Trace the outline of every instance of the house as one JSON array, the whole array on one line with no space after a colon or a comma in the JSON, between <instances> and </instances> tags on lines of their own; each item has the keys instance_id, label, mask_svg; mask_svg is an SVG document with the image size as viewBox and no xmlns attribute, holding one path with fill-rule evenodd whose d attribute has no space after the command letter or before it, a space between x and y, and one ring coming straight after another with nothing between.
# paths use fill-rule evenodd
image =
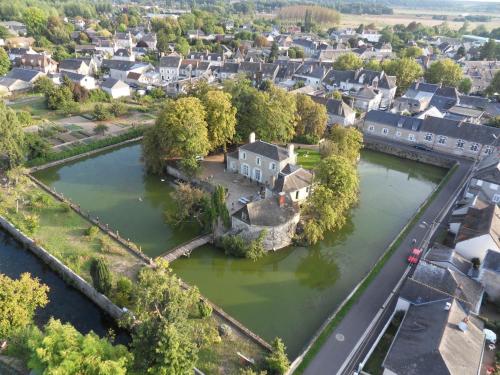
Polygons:
<instances>
[{"instance_id":1,"label":"house","mask_svg":"<svg viewBox=\"0 0 500 375\"><path fill-rule=\"evenodd\" d=\"M399 112L417 113L427 109L431 102L432 98L438 89L439 89L440 85L420 82L414 82L403 95L395 100L394 105L394 109Z\"/></svg>"},{"instance_id":2,"label":"house","mask_svg":"<svg viewBox=\"0 0 500 375\"><path fill-rule=\"evenodd\" d=\"M435 242L425 255L425 261L444 268L448 268L464 275L468 276L473 266L470 260L468 260L459 254L456 250L443 245Z\"/></svg>"},{"instance_id":3,"label":"house","mask_svg":"<svg viewBox=\"0 0 500 375\"><path fill-rule=\"evenodd\" d=\"M353 107L363 112L366 112L377 109L379 108L382 100L382 93L377 89L366 86L353 93L350 93L350 96L353 100Z\"/></svg>"},{"instance_id":4,"label":"house","mask_svg":"<svg viewBox=\"0 0 500 375\"><path fill-rule=\"evenodd\" d=\"M446 112L447 111L458 103L459 99L459 93L457 89L453 87L441 86L434 92L429 105L435 107L442 112Z\"/></svg>"},{"instance_id":5,"label":"house","mask_svg":"<svg viewBox=\"0 0 500 375\"><path fill-rule=\"evenodd\" d=\"M482 263L481 263L477 280L482 284L489 299L495 302L500 301L500 253L497 251L489 249L487 251Z\"/></svg>"},{"instance_id":6,"label":"house","mask_svg":"<svg viewBox=\"0 0 500 375\"><path fill-rule=\"evenodd\" d=\"M92 73L90 66L82 59L79 59L75 58L73 59L68 59L62 60L59 64L59 72L68 72L76 74L84 75L88 75Z\"/></svg>"},{"instance_id":7,"label":"house","mask_svg":"<svg viewBox=\"0 0 500 375\"><path fill-rule=\"evenodd\" d=\"M151 70L143 73L129 72L127 76L126 83L133 85L140 86L146 86L159 85L161 82L160 74L154 70Z\"/></svg>"},{"instance_id":8,"label":"house","mask_svg":"<svg viewBox=\"0 0 500 375\"><path fill-rule=\"evenodd\" d=\"M183 59L180 66L179 71L179 76L186 78L198 77L207 74L210 66L210 61L204 61L187 59Z\"/></svg>"},{"instance_id":9,"label":"house","mask_svg":"<svg viewBox=\"0 0 500 375\"><path fill-rule=\"evenodd\" d=\"M127 76L130 72L143 73L153 69L151 64L144 63L131 61L111 60L106 59L102 61L101 68L103 71L109 73L110 77L115 79L125 81L127 78Z\"/></svg>"},{"instance_id":10,"label":"house","mask_svg":"<svg viewBox=\"0 0 500 375\"><path fill-rule=\"evenodd\" d=\"M130 32L115 32L114 37L113 37L116 47L116 48L120 49L121 48L128 49L133 47L133 40Z\"/></svg>"},{"instance_id":11,"label":"house","mask_svg":"<svg viewBox=\"0 0 500 375\"><path fill-rule=\"evenodd\" d=\"M29 69L38 70L46 74L49 73L56 73L58 65L56 61L44 54L25 54L20 57L14 60L14 65L19 68L25 69Z\"/></svg>"},{"instance_id":12,"label":"house","mask_svg":"<svg viewBox=\"0 0 500 375\"><path fill-rule=\"evenodd\" d=\"M14 62L16 58L20 58L24 55L29 54L37 54L30 46L28 47L14 48L10 48L8 52L9 60Z\"/></svg>"},{"instance_id":13,"label":"house","mask_svg":"<svg viewBox=\"0 0 500 375\"><path fill-rule=\"evenodd\" d=\"M272 190L275 195L285 195L286 199L293 202L303 202L311 195L311 188L313 181L313 173L301 167L291 164L287 164L279 173Z\"/></svg>"},{"instance_id":14,"label":"house","mask_svg":"<svg viewBox=\"0 0 500 375\"><path fill-rule=\"evenodd\" d=\"M170 54L172 55L165 56L160 58L159 66L159 70L161 79L168 82L177 81L179 77L182 58L176 54Z\"/></svg>"},{"instance_id":15,"label":"house","mask_svg":"<svg viewBox=\"0 0 500 375\"><path fill-rule=\"evenodd\" d=\"M292 46L301 48L304 52L304 56L306 57L310 57L316 54L318 50L318 42L311 40L313 39L307 38L297 38L292 41Z\"/></svg>"},{"instance_id":16,"label":"house","mask_svg":"<svg viewBox=\"0 0 500 375\"><path fill-rule=\"evenodd\" d=\"M471 179L465 196L470 198L477 197L482 201L491 204L500 204L500 162L498 154L494 153L493 154L483 159L478 165Z\"/></svg>"},{"instance_id":17,"label":"house","mask_svg":"<svg viewBox=\"0 0 500 375\"><path fill-rule=\"evenodd\" d=\"M239 63L227 62L220 67L219 68L217 74L218 74L218 78L223 81L229 79L233 79L237 76L239 68Z\"/></svg>"},{"instance_id":18,"label":"house","mask_svg":"<svg viewBox=\"0 0 500 375\"><path fill-rule=\"evenodd\" d=\"M221 53L198 52L191 52L189 55L189 59L195 60L208 61L214 66L221 66L224 64L225 60L225 55Z\"/></svg>"},{"instance_id":19,"label":"house","mask_svg":"<svg viewBox=\"0 0 500 375\"><path fill-rule=\"evenodd\" d=\"M245 62L240 63L239 67L238 72L244 74L251 80L253 84L257 86L265 80L274 81L278 73L279 69L279 65L277 64L254 62Z\"/></svg>"},{"instance_id":20,"label":"house","mask_svg":"<svg viewBox=\"0 0 500 375\"><path fill-rule=\"evenodd\" d=\"M369 42L374 43L378 43L382 35L378 32L375 30L367 29L363 29L361 33L359 35L361 39L365 39Z\"/></svg>"},{"instance_id":21,"label":"house","mask_svg":"<svg viewBox=\"0 0 500 375\"><path fill-rule=\"evenodd\" d=\"M135 61L135 56L132 50L132 48L120 48L115 51L113 57L112 55L112 60L127 61Z\"/></svg>"},{"instance_id":22,"label":"house","mask_svg":"<svg viewBox=\"0 0 500 375\"><path fill-rule=\"evenodd\" d=\"M500 61L465 61L462 63L463 67L463 71L464 75L472 80L472 84L471 93L482 93L491 83L494 77L496 72L500 71Z\"/></svg>"},{"instance_id":23,"label":"house","mask_svg":"<svg viewBox=\"0 0 500 375\"><path fill-rule=\"evenodd\" d=\"M309 62L303 64L297 68L293 76L294 79L303 82L307 85L316 86L314 87L321 88L321 83L325 77L329 69L329 68L321 64L315 62L309 63Z\"/></svg>"},{"instance_id":24,"label":"house","mask_svg":"<svg viewBox=\"0 0 500 375\"><path fill-rule=\"evenodd\" d=\"M148 33L143 36L140 41L141 43L145 44L146 47L151 50L156 50L157 48L157 37L155 33Z\"/></svg>"},{"instance_id":25,"label":"house","mask_svg":"<svg viewBox=\"0 0 500 375\"><path fill-rule=\"evenodd\" d=\"M16 21L2 21L4 22L0 22L0 25L4 27L11 33L20 36L25 36L27 33L27 29L26 25L20 22Z\"/></svg>"},{"instance_id":26,"label":"house","mask_svg":"<svg viewBox=\"0 0 500 375\"><path fill-rule=\"evenodd\" d=\"M69 78L72 82L79 85L84 88L88 90L92 90L96 88L95 79L92 77L88 75L84 75L76 73L70 72L62 72L61 74L61 78L65 77Z\"/></svg>"},{"instance_id":27,"label":"house","mask_svg":"<svg viewBox=\"0 0 500 375\"><path fill-rule=\"evenodd\" d=\"M102 38L98 37L100 38L93 39L92 43L95 47L95 51L100 53L104 55L105 56L112 56L117 48L119 48L114 40L111 40L106 38Z\"/></svg>"},{"instance_id":28,"label":"house","mask_svg":"<svg viewBox=\"0 0 500 375\"><path fill-rule=\"evenodd\" d=\"M122 81L112 78L107 78L101 85L101 89L110 95L114 99L122 97L126 97L130 96L130 89L129 85Z\"/></svg>"},{"instance_id":29,"label":"house","mask_svg":"<svg viewBox=\"0 0 500 375\"><path fill-rule=\"evenodd\" d=\"M485 339L482 322L477 318L469 316L467 312L457 300L445 296L442 300L420 305L413 305L408 309L384 360L382 364L384 375L476 375L481 372L481 368Z\"/></svg>"},{"instance_id":30,"label":"house","mask_svg":"<svg viewBox=\"0 0 500 375\"><path fill-rule=\"evenodd\" d=\"M422 144L429 148L445 153L479 159L493 153L494 145L500 134L500 130L492 127L462 122L449 119L429 116L423 119L378 111L369 111L365 117L363 131L367 134L392 138L400 142L414 144Z\"/></svg>"},{"instance_id":31,"label":"house","mask_svg":"<svg viewBox=\"0 0 500 375\"><path fill-rule=\"evenodd\" d=\"M270 188L272 188L279 176L279 173L289 164L296 165L296 155L292 144L285 148L263 141L255 139L255 133L251 133L249 139L249 143L239 147L238 151L231 153L227 155L227 170L238 173L260 183L264 184Z\"/></svg>"},{"instance_id":32,"label":"house","mask_svg":"<svg viewBox=\"0 0 500 375\"><path fill-rule=\"evenodd\" d=\"M24 69L17 68L13 68L6 76L0 78L0 94L5 95L11 95L9 94L24 92L32 89L35 81L40 77L45 75L44 73L38 70Z\"/></svg>"},{"instance_id":33,"label":"house","mask_svg":"<svg viewBox=\"0 0 500 375\"><path fill-rule=\"evenodd\" d=\"M479 258L482 262L488 250L500 251L500 208L495 204L477 207L471 206L466 208L465 213L461 214L454 212L452 216L449 220L449 231L455 236L454 241L455 249L460 255L469 260L473 258Z\"/></svg>"},{"instance_id":34,"label":"house","mask_svg":"<svg viewBox=\"0 0 500 375\"><path fill-rule=\"evenodd\" d=\"M319 104L325 105L327 110L328 118L328 125L330 126L335 124L339 124L343 126L349 126L354 124L356 119L356 112L348 105L342 100L314 96L310 96L312 100Z\"/></svg>"},{"instance_id":35,"label":"house","mask_svg":"<svg viewBox=\"0 0 500 375\"><path fill-rule=\"evenodd\" d=\"M482 285L477 281L464 274L451 268L441 267L435 264L423 260L419 262L412 275L407 278L400 290L399 297L396 306L396 311L407 311L413 305L424 305L452 298L457 299L464 310L474 314L479 314L484 292Z\"/></svg>"}]
</instances>

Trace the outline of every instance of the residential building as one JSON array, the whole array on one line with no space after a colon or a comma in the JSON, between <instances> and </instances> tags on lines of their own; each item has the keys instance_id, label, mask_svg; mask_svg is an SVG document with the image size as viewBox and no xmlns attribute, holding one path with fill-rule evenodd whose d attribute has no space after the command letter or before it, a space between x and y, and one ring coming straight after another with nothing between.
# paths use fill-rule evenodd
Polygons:
<instances>
[{"instance_id":1,"label":"residential building","mask_svg":"<svg viewBox=\"0 0 500 375\"><path fill-rule=\"evenodd\" d=\"M73 59L68 59L62 60L59 64L59 72L68 72L76 74L84 75L88 75L92 73L90 66L82 59L79 59L75 58Z\"/></svg>"},{"instance_id":2,"label":"residential building","mask_svg":"<svg viewBox=\"0 0 500 375\"><path fill-rule=\"evenodd\" d=\"M27 91L32 89L35 81L40 77L45 75L44 73L38 70L24 69L17 68L13 68L6 76L0 78L0 95L9 95L13 94Z\"/></svg>"},{"instance_id":3,"label":"residential building","mask_svg":"<svg viewBox=\"0 0 500 375\"><path fill-rule=\"evenodd\" d=\"M135 61L135 56L132 50L132 48L120 48L115 51L113 57L112 55L112 60L127 61Z\"/></svg>"},{"instance_id":4,"label":"residential building","mask_svg":"<svg viewBox=\"0 0 500 375\"><path fill-rule=\"evenodd\" d=\"M79 85L84 88L88 90L92 90L96 88L96 84L94 78L88 75L84 75L76 73L71 72L67 71L69 72L62 72L61 74L61 78L65 77L69 78L72 82Z\"/></svg>"},{"instance_id":5,"label":"residential building","mask_svg":"<svg viewBox=\"0 0 500 375\"><path fill-rule=\"evenodd\" d=\"M20 22L16 21L2 21L4 22L0 22L0 25L5 27L9 32L18 36L25 36L27 33L27 29L26 25Z\"/></svg>"},{"instance_id":6,"label":"residential building","mask_svg":"<svg viewBox=\"0 0 500 375\"><path fill-rule=\"evenodd\" d=\"M130 61L112 60L108 60L106 59L102 61L101 68L103 72L108 73L110 77L116 80L120 80L125 81L127 77L130 72L141 73L141 74L153 69L152 65L145 63Z\"/></svg>"},{"instance_id":7,"label":"residential building","mask_svg":"<svg viewBox=\"0 0 500 375\"><path fill-rule=\"evenodd\" d=\"M239 63L227 62L220 67L219 68L217 72L218 76L219 79L223 81L227 79L233 79L237 76L239 68Z\"/></svg>"},{"instance_id":8,"label":"residential building","mask_svg":"<svg viewBox=\"0 0 500 375\"><path fill-rule=\"evenodd\" d=\"M27 69L38 70L46 74L49 73L54 73L57 71L58 63L52 59L48 56L44 54L25 54L20 57L15 59L14 64L17 68Z\"/></svg>"},{"instance_id":9,"label":"residential building","mask_svg":"<svg viewBox=\"0 0 500 375\"><path fill-rule=\"evenodd\" d=\"M493 153L493 154L483 159L478 165L471 179L465 196L469 198L477 197L482 201L491 204L500 204L500 161L497 153Z\"/></svg>"},{"instance_id":10,"label":"residential building","mask_svg":"<svg viewBox=\"0 0 500 375\"><path fill-rule=\"evenodd\" d=\"M359 91L350 93L350 98L353 99L353 107L363 112L367 112L373 110L379 109L382 99L382 93L377 89L371 88L367 86L360 89Z\"/></svg>"},{"instance_id":11,"label":"residential building","mask_svg":"<svg viewBox=\"0 0 500 375\"><path fill-rule=\"evenodd\" d=\"M496 72L500 71L500 61L463 61L463 70L464 76L468 77L472 80L472 84L471 93L483 93L486 88L490 85Z\"/></svg>"},{"instance_id":12,"label":"residential building","mask_svg":"<svg viewBox=\"0 0 500 375\"><path fill-rule=\"evenodd\" d=\"M344 126L349 126L354 124L356 119L356 112L347 104L342 100L314 96L310 96L316 103L321 104L326 106L328 117L328 125L331 126L337 124Z\"/></svg>"},{"instance_id":13,"label":"residential building","mask_svg":"<svg viewBox=\"0 0 500 375\"><path fill-rule=\"evenodd\" d=\"M463 274L464 275L469 276L473 266L470 260L467 259L460 255L456 250L435 242L425 255L425 261L441 267L450 269Z\"/></svg>"},{"instance_id":14,"label":"residential building","mask_svg":"<svg viewBox=\"0 0 500 375\"><path fill-rule=\"evenodd\" d=\"M119 48L127 49L131 48L134 46L132 36L130 32L115 32L114 36L113 38L115 42L116 48L121 49Z\"/></svg>"},{"instance_id":15,"label":"residential building","mask_svg":"<svg viewBox=\"0 0 500 375\"><path fill-rule=\"evenodd\" d=\"M32 46L27 46L29 47L11 48L8 51L9 60L13 62L14 60L15 62L16 58L20 58L24 55L31 54L38 54L30 47Z\"/></svg>"},{"instance_id":16,"label":"residential building","mask_svg":"<svg viewBox=\"0 0 500 375\"><path fill-rule=\"evenodd\" d=\"M431 84L420 82L415 82L403 95L395 100L394 105L394 109L399 112L403 112L416 113L426 110L429 106L434 95L440 86L436 84Z\"/></svg>"},{"instance_id":17,"label":"residential building","mask_svg":"<svg viewBox=\"0 0 500 375\"><path fill-rule=\"evenodd\" d=\"M488 299L496 303L500 302L500 253L497 251L489 249L486 254L480 266L478 275L477 279L483 286L487 295Z\"/></svg>"},{"instance_id":18,"label":"residential building","mask_svg":"<svg viewBox=\"0 0 500 375\"><path fill-rule=\"evenodd\" d=\"M313 181L313 174L312 172L293 164L287 164L279 173L272 190L275 195L285 195L286 199L292 202L303 202L311 195L311 188Z\"/></svg>"},{"instance_id":19,"label":"residential building","mask_svg":"<svg viewBox=\"0 0 500 375\"><path fill-rule=\"evenodd\" d=\"M169 82L177 81L179 77L182 58L176 54L170 54L172 55L165 56L160 58L159 69L160 75L162 80Z\"/></svg>"},{"instance_id":20,"label":"residential building","mask_svg":"<svg viewBox=\"0 0 500 375\"><path fill-rule=\"evenodd\" d=\"M114 99L131 96L130 89L129 85L122 81L110 77L104 81L101 85L101 89L106 92Z\"/></svg>"}]
</instances>

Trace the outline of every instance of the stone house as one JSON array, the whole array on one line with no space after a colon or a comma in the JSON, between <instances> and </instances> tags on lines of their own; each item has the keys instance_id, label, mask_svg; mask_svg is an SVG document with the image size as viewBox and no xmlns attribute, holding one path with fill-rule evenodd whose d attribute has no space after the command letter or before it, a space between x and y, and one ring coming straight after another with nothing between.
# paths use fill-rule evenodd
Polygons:
<instances>
[{"instance_id":1,"label":"stone house","mask_svg":"<svg viewBox=\"0 0 500 375\"><path fill-rule=\"evenodd\" d=\"M328 125L331 126L337 124L344 126L350 126L354 124L356 119L356 112L347 104L342 100L321 97L315 96L310 96L316 103L321 104L326 106L328 117Z\"/></svg>"},{"instance_id":2,"label":"stone house","mask_svg":"<svg viewBox=\"0 0 500 375\"><path fill-rule=\"evenodd\" d=\"M78 59L74 58L76 59L68 59L62 60L59 64L59 72L66 72L78 74L83 75L88 75L92 73L91 70L90 66L82 59Z\"/></svg>"},{"instance_id":3,"label":"stone house","mask_svg":"<svg viewBox=\"0 0 500 375\"><path fill-rule=\"evenodd\" d=\"M226 62L220 67L219 68L217 72L218 78L223 81L229 79L233 79L237 76L239 68L239 63L230 62Z\"/></svg>"},{"instance_id":4,"label":"stone house","mask_svg":"<svg viewBox=\"0 0 500 375\"><path fill-rule=\"evenodd\" d=\"M382 93L377 89L366 86L358 91L350 94L350 97L353 101L353 107L363 112L367 112L372 110L379 109L382 99Z\"/></svg>"},{"instance_id":5,"label":"stone house","mask_svg":"<svg viewBox=\"0 0 500 375\"><path fill-rule=\"evenodd\" d=\"M113 38L115 42L116 48L121 49L119 48L128 49L133 47L133 41L132 36L130 32L115 32L114 36Z\"/></svg>"},{"instance_id":6,"label":"stone house","mask_svg":"<svg viewBox=\"0 0 500 375\"><path fill-rule=\"evenodd\" d=\"M290 144L287 149L270 143L255 139L255 133L251 133L249 139L249 143L239 147L238 151L231 153L227 155L227 170L235 172L245 176L252 180L256 181L272 188L279 175L280 171L284 169L287 164L296 165L296 156L293 144Z\"/></svg>"},{"instance_id":7,"label":"stone house","mask_svg":"<svg viewBox=\"0 0 500 375\"><path fill-rule=\"evenodd\" d=\"M313 173L296 165L287 164L280 172L275 182L272 192L277 196L284 195L287 200L293 202L298 202L300 203L304 201L310 196L313 179Z\"/></svg>"},{"instance_id":8,"label":"stone house","mask_svg":"<svg viewBox=\"0 0 500 375\"><path fill-rule=\"evenodd\" d=\"M180 68L182 60L181 56L174 54L169 55L160 58L159 69L161 79L165 81L170 82L178 80L180 72Z\"/></svg>"},{"instance_id":9,"label":"stone house","mask_svg":"<svg viewBox=\"0 0 500 375\"><path fill-rule=\"evenodd\" d=\"M106 92L114 99L131 96L130 89L129 85L122 81L112 78L107 78L101 85L101 89Z\"/></svg>"},{"instance_id":10,"label":"stone house","mask_svg":"<svg viewBox=\"0 0 500 375\"><path fill-rule=\"evenodd\" d=\"M468 276L473 266L471 262L459 254L456 250L443 245L435 242L425 255L425 260L433 264L444 268L448 268L464 275Z\"/></svg>"},{"instance_id":11,"label":"stone house","mask_svg":"<svg viewBox=\"0 0 500 375\"><path fill-rule=\"evenodd\" d=\"M132 50L132 48L120 48L115 51L113 57L112 55L112 60L129 61L135 61L135 55Z\"/></svg>"},{"instance_id":12,"label":"stone house","mask_svg":"<svg viewBox=\"0 0 500 375\"><path fill-rule=\"evenodd\" d=\"M26 69L38 70L46 74L49 73L54 73L57 71L58 63L54 60L48 56L44 54L25 54L20 57L14 60L14 65L19 68Z\"/></svg>"},{"instance_id":13,"label":"stone house","mask_svg":"<svg viewBox=\"0 0 500 375\"><path fill-rule=\"evenodd\" d=\"M92 90L96 88L96 84L94 78L88 75L86 75L70 72L65 72L61 73L61 78L66 77L72 81L74 83L79 85L84 88L88 90Z\"/></svg>"},{"instance_id":14,"label":"stone house","mask_svg":"<svg viewBox=\"0 0 500 375\"><path fill-rule=\"evenodd\" d=\"M395 100L394 105L394 109L399 112L403 112L416 113L426 110L429 106L433 96L440 86L436 84L432 84L420 82L416 82L409 87L403 95Z\"/></svg>"},{"instance_id":15,"label":"stone house","mask_svg":"<svg viewBox=\"0 0 500 375\"><path fill-rule=\"evenodd\" d=\"M153 69L152 64L130 61L112 60L104 59L101 66L104 72L108 71L110 77L117 80L126 81L127 77L130 72L140 73L144 73L148 71Z\"/></svg>"},{"instance_id":16,"label":"stone house","mask_svg":"<svg viewBox=\"0 0 500 375\"><path fill-rule=\"evenodd\" d=\"M27 91L32 89L35 81L40 77L45 75L44 73L38 70L24 69L17 68L13 68L6 76L0 77L0 95L8 95Z\"/></svg>"}]
</instances>

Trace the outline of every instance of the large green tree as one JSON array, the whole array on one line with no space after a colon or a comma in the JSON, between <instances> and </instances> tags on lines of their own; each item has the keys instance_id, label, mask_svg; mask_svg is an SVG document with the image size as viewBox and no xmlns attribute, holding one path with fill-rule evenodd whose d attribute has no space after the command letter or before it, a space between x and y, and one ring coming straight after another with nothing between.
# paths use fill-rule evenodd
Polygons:
<instances>
[{"instance_id":1,"label":"large green tree","mask_svg":"<svg viewBox=\"0 0 500 375\"><path fill-rule=\"evenodd\" d=\"M138 373L145 374L165 375L176 374L187 374L192 372L197 360L197 355L199 348L207 344L216 334L206 323L206 318L193 318L194 313L199 311L200 294L196 288L184 289L179 280L168 267L168 263L164 261L159 261L155 269L143 268L139 274L138 281L136 286L134 315L135 319L132 334L132 349L135 359L135 368Z\"/></svg>"},{"instance_id":2,"label":"large green tree","mask_svg":"<svg viewBox=\"0 0 500 375\"><path fill-rule=\"evenodd\" d=\"M10 169L22 163L24 157L25 137L24 132L16 114L13 110L9 108L2 102L0 102L0 169Z\"/></svg>"},{"instance_id":3,"label":"large green tree","mask_svg":"<svg viewBox=\"0 0 500 375\"><path fill-rule=\"evenodd\" d=\"M48 286L43 284L37 279L32 277L27 273L23 273L20 278L16 280L12 279L5 275L0 274L0 337L4 338L9 336L19 329L24 328L32 323L35 310L40 307L44 307L48 302L47 294L49 290Z\"/></svg>"},{"instance_id":4,"label":"large green tree","mask_svg":"<svg viewBox=\"0 0 500 375\"><path fill-rule=\"evenodd\" d=\"M95 289L99 292L109 296L112 288L112 279L111 274L107 265L103 258L97 258L92 260L90 267L90 272Z\"/></svg>"},{"instance_id":5,"label":"large green tree","mask_svg":"<svg viewBox=\"0 0 500 375\"><path fill-rule=\"evenodd\" d=\"M496 95L500 94L500 71L497 71L494 76L493 79L490 84L486 90L486 93L489 95Z\"/></svg>"},{"instance_id":6,"label":"large green tree","mask_svg":"<svg viewBox=\"0 0 500 375\"><path fill-rule=\"evenodd\" d=\"M222 91L216 90L211 90L201 97L206 113L206 120L208 128L208 137L210 144L210 148L213 150L223 146L224 152L226 149L226 145L233 140L236 130L236 108L233 107L231 100L231 95Z\"/></svg>"},{"instance_id":7,"label":"large green tree","mask_svg":"<svg viewBox=\"0 0 500 375\"><path fill-rule=\"evenodd\" d=\"M265 107L261 109L261 116L257 116L256 132L260 139L272 142L279 142L284 143L290 141L293 137L295 133L295 120L296 106L295 97L283 90L272 85L268 91L264 92Z\"/></svg>"},{"instance_id":8,"label":"large green tree","mask_svg":"<svg viewBox=\"0 0 500 375\"><path fill-rule=\"evenodd\" d=\"M176 158L181 158L181 165L185 171L191 173L195 171L197 166L196 157L206 155L210 148L207 129L206 114L202 103L198 98L190 97L184 97L176 100L168 100L159 114L156 121L155 125L145 133L143 144L144 158L148 169L154 173L160 173L167 159Z\"/></svg>"},{"instance_id":9,"label":"large green tree","mask_svg":"<svg viewBox=\"0 0 500 375\"><path fill-rule=\"evenodd\" d=\"M43 35L46 30L48 18L46 12L42 9L38 7L27 7L23 13L23 22L26 24L28 35L38 38Z\"/></svg>"},{"instance_id":10,"label":"large green tree","mask_svg":"<svg viewBox=\"0 0 500 375\"><path fill-rule=\"evenodd\" d=\"M392 60L385 60L382 64L382 68L388 75L392 75L396 76L397 88L397 92L400 94L404 93L412 83L423 75L423 69L414 58L404 57Z\"/></svg>"},{"instance_id":11,"label":"large green tree","mask_svg":"<svg viewBox=\"0 0 500 375\"><path fill-rule=\"evenodd\" d=\"M355 70L361 68L363 65L363 61L360 57L355 54L351 52L349 52L338 57L333 64L334 69L339 70Z\"/></svg>"},{"instance_id":12,"label":"large green tree","mask_svg":"<svg viewBox=\"0 0 500 375\"><path fill-rule=\"evenodd\" d=\"M321 154L325 157L335 154L343 156L354 163L358 160L362 146L363 148L363 136L361 132L354 128L348 128L337 125L337 126L332 127L324 142L321 144Z\"/></svg>"},{"instance_id":13,"label":"large green tree","mask_svg":"<svg viewBox=\"0 0 500 375\"><path fill-rule=\"evenodd\" d=\"M311 137L317 141L323 136L327 124L328 116L325 106L315 102L309 96L300 94L296 98L297 113L296 115L297 123L295 131L296 136L307 136Z\"/></svg>"},{"instance_id":14,"label":"large green tree","mask_svg":"<svg viewBox=\"0 0 500 375\"><path fill-rule=\"evenodd\" d=\"M335 192L337 196L341 197L343 201L343 206L347 207L354 203L357 199L357 197L359 182L357 171L353 166L351 161L345 157L340 155L332 155L320 160L316 169L316 180L322 185Z\"/></svg>"},{"instance_id":15,"label":"large green tree","mask_svg":"<svg viewBox=\"0 0 500 375\"><path fill-rule=\"evenodd\" d=\"M426 80L431 83L441 83L447 86L457 87L462 79L462 75L463 75L461 67L451 59L444 59L434 62L427 70L425 76Z\"/></svg>"},{"instance_id":16,"label":"large green tree","mask_svg":"<svg viewBox=\"0 0 500 375\"><path fill-rule=\"evenodd\" d=\"M84 374L93 375L126 375L127 367L132 361L132 357L126 348L121 345L114 346L106 339L100 339L96 334L92 332L84 336L69 324L63 324L58 320L51 319L44 328L43 335L36 335L28 342L32 354L27 366L37 374L53 374L76 375Z\"/></svg>"}]
</instances>

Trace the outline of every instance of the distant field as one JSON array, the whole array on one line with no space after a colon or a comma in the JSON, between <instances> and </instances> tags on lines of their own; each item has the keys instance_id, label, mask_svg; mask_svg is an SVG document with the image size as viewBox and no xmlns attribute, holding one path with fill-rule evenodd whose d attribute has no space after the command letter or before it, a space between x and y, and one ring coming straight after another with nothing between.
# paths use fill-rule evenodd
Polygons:
<instances>
[{"instance_id":1,"label":"distant field","mask_svg":"<svg viewBox=\"0 0 500 375\"><path fill-rule=\"evenodd\" d=\"M446 21L451 29L459 29L463 24L463 22L456 22L451 19L461 15L461 12L446 11L421 9L395 8L393 15L360 15L342 14L341 18L340 25L344 27L348 27L357 26L362 23L365 24L373 23L378 26L402 24L406 25L414 21L429 26L434 26L442 23L445 21L432 19L432 15L447 15L449 19ZM482 24L489 30L500 27L500 15L494 15L477 12L479 13L468 13L468 14L493 16L492 20L488 22L470 22L470 30Z\"/></svg>"}]
</instances>

